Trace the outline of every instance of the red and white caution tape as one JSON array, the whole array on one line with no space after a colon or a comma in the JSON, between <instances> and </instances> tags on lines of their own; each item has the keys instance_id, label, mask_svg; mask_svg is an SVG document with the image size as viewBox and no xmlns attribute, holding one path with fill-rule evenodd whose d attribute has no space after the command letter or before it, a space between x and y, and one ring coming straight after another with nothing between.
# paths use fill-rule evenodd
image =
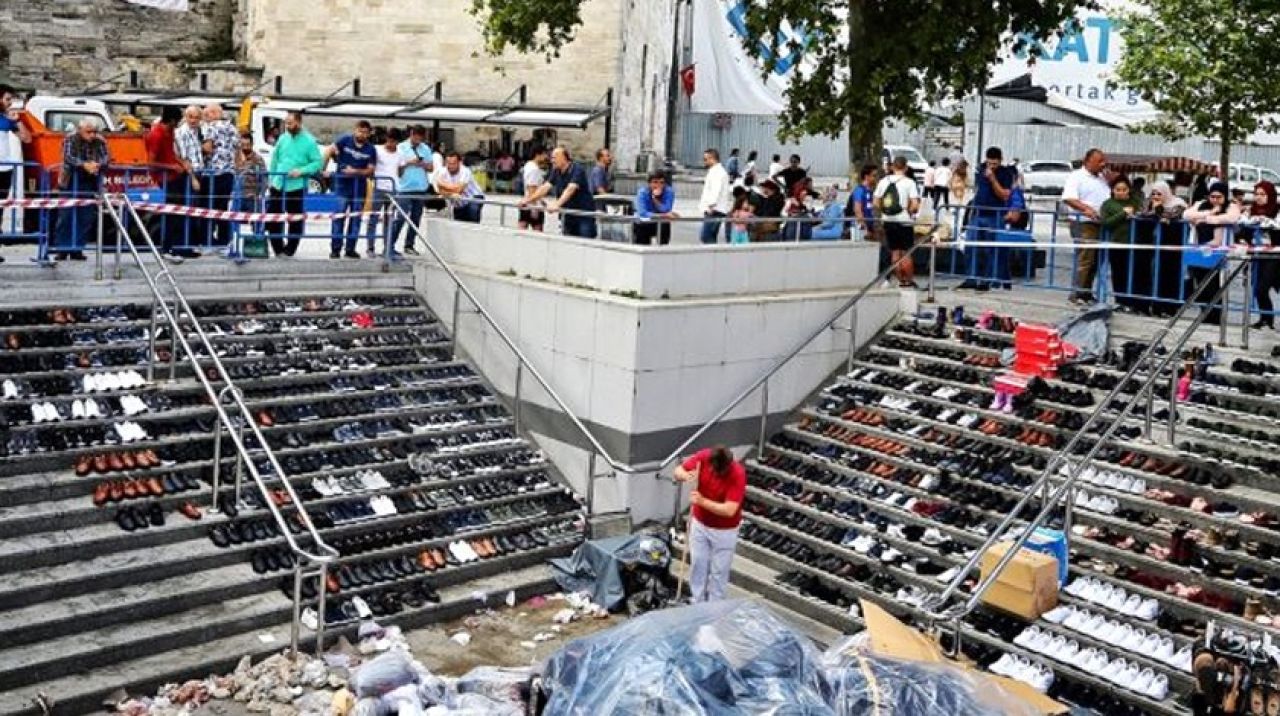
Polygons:
<instances>
[{"instance_id":1,"label":"red and white caution tape","mask_svg":"<svg viewBox=\"0 0 1280 716\"><path fill-rule=\"evenodd\" d=\"M77 198L43 199L39 198L33 199L16 198L0 200L0 207L12 207L42 209L50 209L97 205L100 201L96 198Z\"/></svg>"},{"instance_id":2,"label":"red and white caution tape","mask_svg":"<svg viewBox=\"0 0 1280 716\"><path fill-rule=\"evenodd\" d=\"M140 212L164 214L224 221L245 222L291 222L309 220L324 220L358 216L362 217L379 214L383 212L347 212L285 213L253 212L207 209L180 205L140 202L134 202L133 207Z\"/></svg>"}]
</instances>

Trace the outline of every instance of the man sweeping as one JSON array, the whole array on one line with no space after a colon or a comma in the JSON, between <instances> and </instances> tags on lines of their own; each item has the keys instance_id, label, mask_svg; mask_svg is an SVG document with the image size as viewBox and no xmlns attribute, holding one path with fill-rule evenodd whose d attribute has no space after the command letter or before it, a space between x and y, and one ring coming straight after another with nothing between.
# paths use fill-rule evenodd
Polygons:
<instances>
[{"instance_id":1,"label":"man sweeping","mask_svg":"<svg viewBox=\"0 0 1280 716\"><path fill-rule=\"evenodd\" d=\"M697 482L691 496L692 515L688 539L691 566L690 585L691 603L723 599L730 573L730 568L736 544L746 486L746 471L725 447L717 446L694 453L674 470L674 478L681 482Z\"/></svg>"}]
</instances>

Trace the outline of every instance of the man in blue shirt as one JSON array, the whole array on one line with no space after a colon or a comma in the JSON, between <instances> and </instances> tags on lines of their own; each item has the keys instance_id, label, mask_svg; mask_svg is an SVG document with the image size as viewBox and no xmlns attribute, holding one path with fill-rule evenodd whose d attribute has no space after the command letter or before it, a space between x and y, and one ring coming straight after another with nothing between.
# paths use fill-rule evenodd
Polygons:
<instances>
[{"instance_id":1,"label":"man in blue shirt","mask_svg":"<svg viewBox=\"0 0 1280 716\"><path fill-rule=\"evenodd\" d=\"M557 147L552 154L553 169L546 183L519 203L520 209L536 202L554 191L556 198L547 205L547 213L555 213L564 209L574 211L561 216L562 231L565 235L583 238L596 238L596 223L593 215L595 207L587 174L581 166L572 160L564 147Z\"/></svg>"},{"instance_id":2,"label":"man in blue shirt","mask_svg":"<svg viewBox=\"0 0 1280 716\"><path fill-rule=\"evenodd\" d=\"M675 218L674 207L674 192L666 183L665 175L659 172L649 174L647 185L638 191L633 204L634 216L640 219L657 220ZM660 245L669 245L671 233L671 224L666 221L645 221L634 224L634 243L638 245L651 245L653 237L658 235Z\"/></svg>"},{"instance_id":3,"label":"man in blue shirt","mask_svg":"<svg viewBox=\"0 0 1280 716\"><path fill-rule=\"evenodd\" d=\"M352 134L339 137L329 150L327 159L333 159L336 163L336 171L333 180L333 191L340 201L336 210L350 215L336 218L332 221L330 258L339 258L343 253L345 237L345 257L359 259L360 255L356 249L360 232L361 216L365 202L369 177L373 175L376 165L376 147L370 140L373 132L372 126L368 121L359 120Z\"/></svg>"},{"instance_id":4,"label":"man in blue shirt","mask_svg":"<svg viewBox=\"0 0 1280 716\"><path fill-rule=\"evenodd\" d=\"M403 161L398 190L398 201L409 216L409 220L414 228L419 228L429 184L429 178L434 171L432 148L425 142L426 130L421 124L410 127L408 140L400 143L397 150ZM397 211L393 221L391 236L393 244L397 240L404 225L404 216ZM411 231L404 241L404 254L417 255L415 234Z\"/></svg>"},{"instance_id":5,"label":"man in blue shirt","mask_svg":"<svg viewBox=\"0 0 1280 716\"><path fill-rule=\"evenodd\" d=\"M986 150L984 166L976 178L975 191L967 234L968 241L995 242L1004 224L1004 218L1017 174L1015 167L1003 166L1003 156L1000 147L991 147ZM968 277L958 288L988 291L992 279L996 278L994 260L997 255L992 247L973 247L965 250L969 255Z\"/></svg>"}]
</instances>

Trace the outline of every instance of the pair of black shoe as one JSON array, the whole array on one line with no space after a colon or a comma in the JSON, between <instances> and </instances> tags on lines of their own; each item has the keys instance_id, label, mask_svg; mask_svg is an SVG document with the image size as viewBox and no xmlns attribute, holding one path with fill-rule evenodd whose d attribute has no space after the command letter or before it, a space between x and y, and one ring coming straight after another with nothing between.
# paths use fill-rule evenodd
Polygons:
<instances>
[{"instance_id":1,"label":"pair of black shoe","mask_svg":"<svg viewBox=\"0 0 1280 716\"><path fill-rule=\"evenodd\" d=\"M123 529L130 532L151 527L163 526L165 522L163 511L159 503L153 502L146 505L138 506L126 506L116 511L115 522Z\"/></svg>"},{"instance_id":2,"label":"pair of black shoe","mask_svg":"<svg viewBox=\"0 0 1280 716\"><path fill-rule=\"evenodd\" d=\"M277 526L271 521L267 519L258 519L233 522L215 526L210 532L210 538L216 546L223 548L238 544L247 543L278 537L280 532Z\"/></svg>"},{"instance_id":3,"label":"pair of black shoe","mask_svg":"<svg viewBox=\"0 0 1280 716\"><path fill-rule=\"evenodd\" d=\"M296 559L291 551L286 548L267 548L256 550L252 553L251 560L252 567L255 573L262 574L270 572L291 569L296 565Z\"/></svg>"},{"instance_id":4,"label":"pair of black shoe","mask_svg":"<svg viewBox=\"0 0 1280 716\"><path fill-rule=\"evenodd\" d=\"M337 569L334 575L341 589L347 590L400 579L428 571L421 564L407 555L400 556L345 565Z\"/></svg>"}]
</instances>

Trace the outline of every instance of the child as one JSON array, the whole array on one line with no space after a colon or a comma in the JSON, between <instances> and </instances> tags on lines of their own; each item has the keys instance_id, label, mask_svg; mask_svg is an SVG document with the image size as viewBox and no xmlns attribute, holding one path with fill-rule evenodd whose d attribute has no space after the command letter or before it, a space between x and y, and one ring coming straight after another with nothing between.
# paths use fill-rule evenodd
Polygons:
<instances>
[{"instance_id":1,"label":"child","mask_svg":"<svg viewBox=\"0 0 1280 716\"><path fill-rule=\"evenodd\" d=\"M749 190L743 186L737 186L733 190L734 205L730 215L735 221L731 224L730 244L744 244L749 242L749 225L741 221L754 218L754 212L749 200Z\"/></svg>"}]
</instances>

